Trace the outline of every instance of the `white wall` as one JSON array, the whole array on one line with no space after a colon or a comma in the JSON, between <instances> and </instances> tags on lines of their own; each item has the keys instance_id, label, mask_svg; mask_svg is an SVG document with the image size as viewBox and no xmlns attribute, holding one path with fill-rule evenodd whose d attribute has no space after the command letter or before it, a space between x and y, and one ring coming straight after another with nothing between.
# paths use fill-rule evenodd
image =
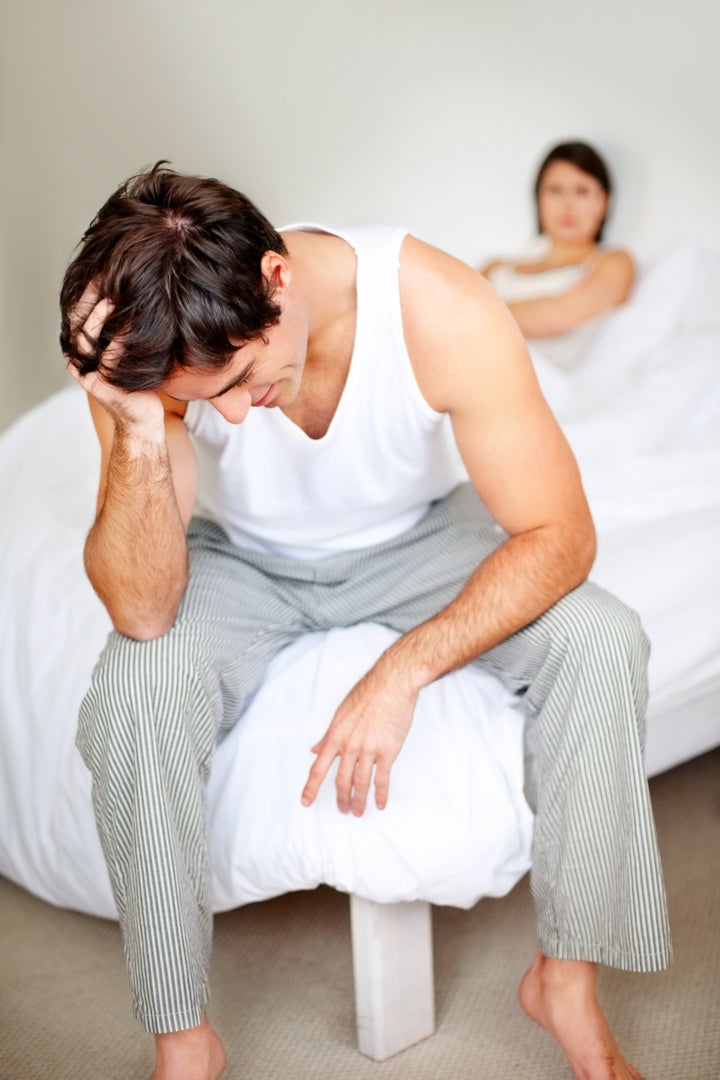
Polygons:
<instances>
[{"instance_id":1,"label":"white wall","mask_svg":"<svg viewBox=\"0 0 720 1080\"><path fill-rule=\"evenodd\" d=\"M4 0L0 15L0 243L0 371L2 375L0 426L66 382L57 341L57 293L61 276L85 225L116 184L140 167L165 156L181 169L220 177L246 192L273 221L396 222L471 262L521 244L533 230L529 186L540 155L559 138L579 136L596 143L611 161L619 191L609 238L626 243L646 258L688 234L720 245L720 139L716 69L720 22L716 0L686 0L672 10L651 0L606 0L605 4L568 0L322 0L252 0Z\"/></svg>"}]
</instances>

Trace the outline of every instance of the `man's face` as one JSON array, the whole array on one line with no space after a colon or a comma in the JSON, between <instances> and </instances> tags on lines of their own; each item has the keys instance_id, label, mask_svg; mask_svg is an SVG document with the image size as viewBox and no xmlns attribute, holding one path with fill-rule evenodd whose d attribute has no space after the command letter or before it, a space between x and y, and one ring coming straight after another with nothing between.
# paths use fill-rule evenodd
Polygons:
<instances>
[{"instance_id":1,"label":"man's face","mask_svg":"<svg viewBox=\"0 0 720 1080\"><path fill-rule=\"evenodd\" d=\"M287 407L295 400L300 388L307 350L307 324L302 307L291 302L284 305L280 321L265 332L265 340L255 339L240 345L226 367L217 371L187 368L180 369L157 389L177 401L207 400L228 422L238 424L245 420L251 407Z\"/></svg>"}]
</instances>

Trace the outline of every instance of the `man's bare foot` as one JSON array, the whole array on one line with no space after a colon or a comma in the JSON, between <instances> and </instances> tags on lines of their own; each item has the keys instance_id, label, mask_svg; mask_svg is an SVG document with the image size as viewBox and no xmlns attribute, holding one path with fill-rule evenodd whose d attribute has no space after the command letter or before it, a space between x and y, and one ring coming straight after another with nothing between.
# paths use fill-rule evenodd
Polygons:
<instances>
[{"instance_id":1,"label":"man's bare foot","mask_svg":"<svg viewBox=\"0 0 720 1080\"><path fill-rule=\"evenodd\" d=\"M155 1035L156 1057L156 1066L150 1080L219 1080L226 1067L226 1054L222 1043L205 1016L200 1026L170 1034Z\"/></svg>"},{"instance_id":2,"label":"man's bare foot","mask_svg":"<svg viewBox=\"0 0 720 1080\"><path fill-rule=\"evenodd\" d=\"M596 990L596 964L548 959L538 952L534 962L523 978L519 992L520 1002L530 1017L554 1037L564 1051L576 1080L642 1080L639 1073L625 1060L619 1050L599 1005Z\"/></svg>"}]
</instances>

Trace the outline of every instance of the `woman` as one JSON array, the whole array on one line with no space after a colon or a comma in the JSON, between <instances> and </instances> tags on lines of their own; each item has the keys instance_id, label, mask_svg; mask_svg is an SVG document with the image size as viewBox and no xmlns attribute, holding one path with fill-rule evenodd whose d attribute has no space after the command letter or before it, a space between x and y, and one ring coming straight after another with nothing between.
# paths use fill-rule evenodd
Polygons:
<instances>
[{"instance_id":1,"label":"woman","mask_svg":"<svg viewBox=\"0 0 720 1080\"><path fill-rule=\"evenodd\" d=\"M545 242L542 255L536 260L520 262L493 261L481 270L507 304L527 339L536 339L543 354L560 368L569 369L578 362L601 316L628 298L634 277L634 263L629 253L621 249L608 249L600 246L611 196L611 180L605 163L593 147L581 142L568 142L556 146L548 154L540 167L535 185L538 228Z\"/></svg>"}]
</instances>

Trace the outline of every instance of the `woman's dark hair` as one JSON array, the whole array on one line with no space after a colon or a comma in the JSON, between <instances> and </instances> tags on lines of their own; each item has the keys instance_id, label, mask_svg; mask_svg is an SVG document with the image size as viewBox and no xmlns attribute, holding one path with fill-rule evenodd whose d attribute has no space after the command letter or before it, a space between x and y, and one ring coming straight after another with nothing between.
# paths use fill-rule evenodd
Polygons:
<instances>
[{"instance_id":1,"label":"woman's dark hair","mask_svg":"<svg viewBox=\"0 0 720 1080\"><path fill-rule=\"evenodd\" d=\"M539 208L539 194L544 175L550 165L557 161L569 162L598 181L608 197L612 192L612 181L607 165L597 151L589 144L579 141L572 141L556 145L546 156L539 168L535 183L534 192L538 233L542 231ZM607 217L605 214L594 239L597 242L601 241Z\"/></svg>"},{"instance_id":2,"label":"woman's dark hair","mask_svg":"<svg viewBox=\"0 0 720 1080\"><path fill-rule=\"evenodd\" d=\"M288 254L283 239L247 197L217 180L179 174L163 161L123 183L100 210L81 240L80 250L67 269L61 289L61 348L81 374L100 369L108 382L128 391L155 389L179 367L222 369L240 344L259 337L280 319L280 308L272 299L272 288L261 273L261 260L267 250ZM83 339L79 350L71 314L90 284L101 298L107 298L114 307L97 340ZM101 355L112 339L121 345L120 356L103 368Z\"/></svg>"}]
</instances>

